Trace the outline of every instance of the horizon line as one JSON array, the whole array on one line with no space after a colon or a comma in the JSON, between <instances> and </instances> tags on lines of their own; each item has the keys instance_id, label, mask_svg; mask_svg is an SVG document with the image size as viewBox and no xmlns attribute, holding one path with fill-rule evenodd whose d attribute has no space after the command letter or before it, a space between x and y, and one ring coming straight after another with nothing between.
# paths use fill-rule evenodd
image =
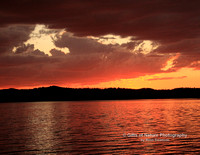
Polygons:
<instances>
[{"instance_id":1,"label":"horizon line","mask_svg":"<svg viewBox=\"0 0 200 155\"><path fill-rule=\"evenodd\" d=\"M109 89L121 89L136 90L145 89L160 90L167 90L182 89L200 89L200 88L196 87L177 87L169 89L165 88L167 89L157 89L146 87L134 89L135 88L131 88L115 87L100 88L96 87L88 87L80 88L82 87L77 88L73 87L75 88L71 87L64 87L55 85L51 85L49 86L42 86L38 87L26 88L12 88L14 87L0 89L1 90L12 90L10 89L17 90L30 90L44 88L56 87L59 88L74 89L98 89L102 90Z\"/></svg>"}]
</instances>

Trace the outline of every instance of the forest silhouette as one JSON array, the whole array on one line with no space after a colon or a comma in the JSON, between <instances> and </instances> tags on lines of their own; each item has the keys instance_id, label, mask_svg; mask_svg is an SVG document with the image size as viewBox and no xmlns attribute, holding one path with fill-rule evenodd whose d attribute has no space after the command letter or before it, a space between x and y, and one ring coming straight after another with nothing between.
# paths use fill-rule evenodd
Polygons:
<instances>
[{"instance_id":1,"label":"forest silhouette","mask_svg":"<svg viewBox=\"0 0 200 155\"><path fill-rule=\"evenodd\" d=\"M31 89L15 89L13 88L0 90L0 102L16 102L49 101L69 101L92 100L114 100L137 99L168 99L173 98L171 99L178 98L200 98L200 88L177 88L170 90L169 89L163 90L156 90L149 88L136 89L114 88L99 89L97 88L66 88L55 86L51 86L49 87L43 87Z\"/></svg>"}]
</instances>

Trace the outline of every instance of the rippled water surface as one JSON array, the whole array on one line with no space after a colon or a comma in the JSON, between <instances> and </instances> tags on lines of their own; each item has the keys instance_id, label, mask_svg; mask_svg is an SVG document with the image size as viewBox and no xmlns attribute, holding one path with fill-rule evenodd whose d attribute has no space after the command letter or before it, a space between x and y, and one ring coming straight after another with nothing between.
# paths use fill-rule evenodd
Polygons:
<instances>
[{"instance_id":1,"label":"rippled water surface","mask_svg":"<svg viewBox=\"0 0 200 155\"><path fill-rule=\"evenodd\" d=\"M0 153L5 154L73 154L153 154L158 153L163 154L172 153L183 154L181 153L192 154L196 154L200 153L200 100L169 99L167 100L139 100L105 101L85 101L63 102L40 102L18 103L0 103Z\"/></svg>"}]
</instances>

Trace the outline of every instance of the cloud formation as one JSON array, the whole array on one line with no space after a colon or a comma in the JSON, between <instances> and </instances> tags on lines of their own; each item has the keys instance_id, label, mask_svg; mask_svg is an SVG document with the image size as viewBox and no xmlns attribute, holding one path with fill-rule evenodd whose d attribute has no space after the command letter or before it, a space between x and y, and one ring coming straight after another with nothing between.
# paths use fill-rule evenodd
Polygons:
<instances>
[{"instance_id":1,"label":"cloud formation","mask_svg":"<svg viewBox=\"0 0 200 155\"><path fill-rule=\"evenodd\" d=\"M19 46L19 45L23 44L23 42L29 39L29 35L34 28L34 26L18 25L19 26L13 25L9 25L11 26L0 27L0 55L5 53L8 52L12 51L12 50L15 46Z\"/></svg>"},{"instance_id":2,"label":"cloud formation","mask_svg":"<svg viewBox=\"0 0 200 155\"><path fill-rule=\"evenodd\" d=\"M99 1L83 0L74 1L70 0L43 0L37 1L27 0L25 1L11 0L1 1L0 6L1 13L0 14L2 24L12 24L27 23L32 24L43 23L55 28L66 28L75 34L84 36L93 35L93 36L109 34L118 34L124 36L134 36L138 39L147 40L159 40L167 42L178 40L195 38L199 36L199 23L200 21L199 16L200 12L199 7L200 2L197 0L189 1L191 0L168 0L162 1L154 0L150 1L142 0L105 0Z\"/></svg>"},{"instance_id":3,"label":"cloud formation","mask_svg":"<svg viewBox=\"0 0 200 155\"><path fill-rule=\"evenodd\" d=\"M50 85L55 84L60 85L64 83L66 85L75 83L84 84L94 84L102 82L124 78L132 78L148 74L154 74L152 73L162 72L159 67L168 59L165 56L161 57L149 57L141 53L134 53L129 50L123 46L118 45L120 44L112 45L106 45L99 43L95 39L79 37L71 35L71 33L65 32L56 40L54 40L56 46L64 48L64 47L68 47L71 52L66 54L61 51L53 48L50 52L53 56L49 56L43 52L37 49L34 49L34 45L30 44L23 44L16 48L15 52L10 52L0 57L0 67L1 69L0 74L1 82L0 86L2 87L8 85L11 87L23 86L46 85Z\"/></svg>"},{"instance_id":4,"label":"cloud formation","mask_svg":"<svg viewBox=\"0 0 200 155\"><path fill-rule=\"evenodd\" d=\"M148 79L148 81L159 80L165 80L178 79L182 79L188 77L186 76L183 76L179 77L160 77L162 78L157 77Z\"/></svg>"},{"instance_id":5,"label":"cloud formation","mask_svg":"<svg viewBox=\"0 0 200 155\"><path fill-rule=\"evenodd\" d=\"M183 67L191 67L199 69L200 51L199 45L200 41L200 17L199 0L167 0L163 1L155 0L148 1L144 0L100 0L102 1L80 0L75 1L69 0L42 0L38 1L26 0L8 0L6 1L0 1L0 81L0 87L8 86L15 86L63 84L77 83L82 84L86 84L95 83L124 78L134 78L144 75L165 72L175 71ZM66 54L62 50L52 49L49 51L53 56L49 56L39 49L35 49L34 44L24 44L30 37L31 32L34 30L35 24L42 24L47 25L52 29L64 29L67 31L61 34L57 34L57 38L54 38L54 44L60 48L68 48L70 53ZM102 44L96 39L89 38L88 36L92 36L101 39L110 39L103 36L108 34L117 35L124 37L131 37L131 42L121 44ZM161 71L168 60L178 53L181 55L173 62L171 70ZM153 46L158 48L151 48L147 53L141 51L140 45L147 40L151 41ZM41 30L40 34L48 34L49 32ZM15 53L11 52L15 46Z\"/></svg>"}]
</instances>

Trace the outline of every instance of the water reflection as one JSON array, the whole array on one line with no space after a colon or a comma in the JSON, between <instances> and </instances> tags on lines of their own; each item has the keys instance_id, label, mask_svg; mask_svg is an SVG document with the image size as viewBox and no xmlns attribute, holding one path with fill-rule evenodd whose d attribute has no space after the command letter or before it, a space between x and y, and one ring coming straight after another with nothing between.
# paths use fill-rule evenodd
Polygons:
<instances>
[{"instance_id":1,"label":"water reflection","mask_svg":"<svg viewBox=\"0 0 200 155\"><path fill-rule=\"evenodd\" d=\"M49 102L49 103L42 102L44 103L30 104L29 107L29 112L26 117L27 119L27 128L26 130L29 135L30 139L26 142L26 146L28 149L29 150L41 150L41 152L49 151L53 150L56 142L54 138L55 119L54 118L54 108L55 104Z\"/></svg>"},{"instance_id":2,"label":"water reflection","mask_svg":"<svg viewBox=\"0 0 200 155\"><path fill-rule=\"evenodd\" d=\"M200 152L199 146L200 144L200 100L131 100L127 101L101 101L67 102L48 102L26 103L10 103L0 104L0 111L2 115L0 123L4 125L0 127L0 148L2 153L31 153L35 154L50 153L89 154L101 153L106 154L139 154L143 153L154 154L159 152L166 153L196 153ZM139 136L139 134L150 134L184 134L188 137L155 137L158 139L164 139L156 142L154 137Z\"/></svg>"}]
</instances>

